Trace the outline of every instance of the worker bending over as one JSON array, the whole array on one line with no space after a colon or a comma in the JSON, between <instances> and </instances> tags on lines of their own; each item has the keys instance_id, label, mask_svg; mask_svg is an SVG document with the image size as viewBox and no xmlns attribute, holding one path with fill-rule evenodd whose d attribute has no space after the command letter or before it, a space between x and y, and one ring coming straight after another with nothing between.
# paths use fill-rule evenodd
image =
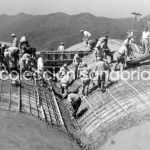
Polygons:
<instances>
[{"instance_id":1,"label":"worker bending over","mask_svg":"<svg viewBox=\"0 0 150 150\"><path fill-rule=\"evenodd\" d=\"M91 37L91 33L89 33L89 32L84 30L80 30L80 32L83 36L83 40L86 44L86 48L88 46L88 42L90 37Z\"/></svg>"},{"instance_id":2,"label":"worker bending over","mask_svg":"<svg viewBox=\"0 0 150 150\"><path fill-rule=\"evenodd\" d=\"M127 39L123 42L123 46L126 47L127 51L127 55L129 58L130 59L136 58L135 57L133 53L132 44L134 44L135 43L132 35L128 35Z\"/></svg>"},{"instance_id":3,"label":"worker bending over","mask_svg":"<svg viewBox=\"0 0 150 150\"><path fill-rule=\"evenodd\" d=\"M72 112L72 116L76 119L77 119L77 113L81 104L81 97L79 95L79 91L78 94L74 93L72 93L68 94L67 99L67 103L68 107L71 111Z\"/></svg>"},{"instance_id":4,"label":"worker bending over","mask_svg":"<svg viewBox=\"0 0 150 150\"><path fill-rule=\"evenodd\" d=\"M118 50L117 57L117 62L115 66L114 71L116 69L118 65L122 65L120 67L120 71L123 71L125 66L126 66L127 53L127 49L125 45L124 45Z\"/></svg>"}]
</instances>

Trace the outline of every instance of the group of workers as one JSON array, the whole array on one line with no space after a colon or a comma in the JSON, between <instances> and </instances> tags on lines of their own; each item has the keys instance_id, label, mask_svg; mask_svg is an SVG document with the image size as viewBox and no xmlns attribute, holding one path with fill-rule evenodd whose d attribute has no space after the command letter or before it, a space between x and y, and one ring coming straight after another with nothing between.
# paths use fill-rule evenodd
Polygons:
<instances>
[{"instance_id":1,"label":"group of workers","mask_svg":"<svg viewBox=\"0 0 150 150\"><path fill-rule=\"evenodd\" d=\"M18 39L14 33L11 35L13 39L12 45L9 45L5 43L1 43L0 50L0 68L1 70L4 69L8 71L9 74L12 71L10 70L15 70L19 72L20 73L20 77L22 77L23 73L27 70L30 71L34 71L38 74L40 75L44 70L44 66L43 59L40 52L36 52L36 49L31 47L29 44L29 42L26 36L22 36L19 41Z\"/></svg>"},{"instance_id":2,"label":"group of workers","mask_svg":"<svg viewBox=\"0 0 150 150\"><path fill-rule=\"evenodd\" d=\"M74 70L73 72L68 69L67 64L65 64L60 68L59 75L60 82L62 93L63 98L67 100L67 104L72 111L73 117L77 118L77 113L82 101L82 96L88 96L89 92L89 86L91 82L95 87L95 80L96 80L98 88L99 89L104 92L106 89L105 83L109 80L109 74L112 69L109 65L114 62L114 58L113 53L110 49L108 45L108 37L107 35L98 39L91 41L88 39L92 36L88 31L82 30L80 31L83 36L83 40L85 43L85 47L90 46L90 49L94 51L95 59L96 62L93 68L90 68L80 57L78 51L75 55L73 60ZM15 34L12 34L13 41L12 46L8 46L6 43L2 43L0 47L0 69L4 68L9 72L16 67L16 71L19 67L20 75L22 75L24 71L28 70L35 71L40 75L44 72L44 66L43 59L40 52L36 52L35 48L30 47L28 39L24 36L20 38L20 42L17 38ZM120 70L122 71L126 65L127 58L131 59L135 58L132 48L132 44L135 44L132 32L130 33L123 43L121 47L117 52L117 61L115 65L114 69L116 69L118 65L121 65ZM149 45L150 33L146 27L142 35L142 41L143 53L148 54L149 52ZM71 79L72 78L74 80L81 79L82 87L76 92L69 93L68 91ZM59 51L65 51L64 44L62 42L58 48ZM108 61L107 57L110 57L110 62ZM108 76L106 76L106 72L108 72ZM93 74L94 78L91 77Z\"/></svg>"},{"instance_id":3,"label":"group of workers","mask_svg":"<svg viewBox=\"0 0 150 150\"><path fill-rule=\"evenodd\" d=\"M83 35L83 40L85 43L85 47L90 46L90 49L94 51L95 56L95 60L96 62L93 68L91 68L86 64L88 63L83 62L78 53L78 51L75 55L73 60L74 68L74 80L78 79L80 78L82 82L82 86L80 91L79 89L77 93L70 93L68 92L70 81L70 77L72 73L68 69L66 64L61 67L59 73L62 77L60 81L62 91L62 95L66 98L67 98L67 102L72 106L73 112L72 114L75 118L77 115L77 113L82 101L82 96L88 96L90 83L93 83L93 86L95 86L94 80L95 81L96 79L98 88L105 92L106 88L106 82L109 81L109 75L112 69L109 65L114 62L114 58L113 53L109 48L108 43L108 37L107 35L99 39L92 40L88 40L91 35L92 34L87 31L81 30L81 32ZM130 33L124 41L122 45L116 53L116 55L117 59L115 64L114 65L113 70L117 70L116 69L120 64L120 71L124 71L123 70L126 65L126 61L129 59L130 60L136 58L133 52L132 45L135 45L134 36L133 38L133 33ZM144 32L143 32L141 40L142 40L142 46L143 50L142 53L147 54L149 53L150 33L147 27L146 27ZM96 76L97 77L92 79L90 75ZM107 58L107 57L110 57L110 63ZM106 72L108 72L107 76ZM94 74L91 73L93 72Z\"/></svg>"}]
</instances>

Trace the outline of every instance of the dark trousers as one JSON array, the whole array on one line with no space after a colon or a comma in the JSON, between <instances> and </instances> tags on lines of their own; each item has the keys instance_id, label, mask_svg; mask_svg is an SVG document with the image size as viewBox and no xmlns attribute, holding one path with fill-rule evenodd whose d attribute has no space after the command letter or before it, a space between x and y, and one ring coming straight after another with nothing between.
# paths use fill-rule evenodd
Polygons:
<instances>
[{"instance_id":1,"label":"dark trousers","mask_svg":"<svg viewBox=\"0 0 150 150\"><path fill-rule=\"evenodd\" d=\"M81 104L81 99L80 97L77 101L73 102L71 102L72 106L74 110L73 114L71 114L75 117L76 117L78 110Z\"/></svg>"}]
</instances>

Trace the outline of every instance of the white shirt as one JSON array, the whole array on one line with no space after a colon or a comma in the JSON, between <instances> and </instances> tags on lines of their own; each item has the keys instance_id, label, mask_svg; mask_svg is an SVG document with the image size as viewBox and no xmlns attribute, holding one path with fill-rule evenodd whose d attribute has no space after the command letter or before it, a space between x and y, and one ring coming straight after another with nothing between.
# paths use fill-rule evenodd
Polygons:
<instances>
[{"instance_id":1,"label":"white shirt","mask_svg":"<svg viewBox=\"0 0 150 150\"><path fill-rule=\"evenodd\" d=\"M37 61L37 67L38 71L43 71L44 67L44 65L43 58L41 57L39 57Z\"/></svg>"},{"instance_id":2,"label":"white shirt","mask_svg":"<svg viewBox=\"0 0 150 150\"><path fill-rule=\"evenodd\" d=\"M13 40L13 42L12 46L14 47L18 47L18 39L15 37Z\"/></svg>"},{"instance_id":3,"label":"white shirt","mask_svg":"<svg viewBox=\"0 0 150 150\"><path fill-rule=\"evenodd\" d=\"M83 33L84 37L89 38L91 35L92 34L87 31L84 31Z\"/></svg>"},{"instance_id":4,"label":"white shirt","mask_svg":"<svg viewBox=\"0 0 150 150\"><path fill-rule=\"evenodd\" d=\"M142 38L143 39L149 39L150 37L150 32L149 31L145 32L147 31L143 31Z\"/></svg>"},{"instance_id":5,"label":"white shirt","mask_svg":"<svg viewBox=\"0 0 150 150\"><path fill-rule=\"evenodd\" d=\"M124 46L129 45L127 44L131 45L133 42L134 44L134 39L132 37L128 42L128 39L124 40L123 45Z\"/></svg>"},{"instance_id":6,"label":"white shirt","mask_svg":"<svg viewBox=\"0 0 150 150\"><path fill-rule=\"evenodd\" d=\"M58 51L64 51L65 49L63 45L61 45L58 47Z\"/></svg>"}]
</instances>

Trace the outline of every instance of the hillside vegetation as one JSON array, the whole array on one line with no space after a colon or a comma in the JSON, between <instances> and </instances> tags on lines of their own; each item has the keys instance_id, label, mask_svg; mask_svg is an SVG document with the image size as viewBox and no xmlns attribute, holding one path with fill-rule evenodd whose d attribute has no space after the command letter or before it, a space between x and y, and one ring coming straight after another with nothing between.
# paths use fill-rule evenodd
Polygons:
<instances>
[{"instance_id":1,"label":"hillside vegetation","mask_svg":"<svg viewBox=\"0 0 150 150\"><path fill-rule=\"evenodd\" d=\"M13 16L4 15L0 15L0 40L2 41L6 41L11 42L11 36L10 38L11 33L16 33L19 37L23 35L27 35L32 45L40 49L56 49L60 42L64 42L65 43L65 47L67 48L77 43L80 43L82 39L80 34L80 30L82 29L87 30L91 32L93 36L92 38L99 37L104 35L107 34L112 38L123 39L125 38L127 34L126 32L131 29L133 18L118 19L114 19L102 17L97 17L93 15L88 13L84 13L76 15L68 15L64 13L55 13L47 15L32 15L21 13ZM143 29L140 24L138 22L137 26L138 32L137 30L135 35L140 36ZM150 17L149 16L142 18L142 22L145 24L146 20Z\"/></svg>"}]
</instances>

